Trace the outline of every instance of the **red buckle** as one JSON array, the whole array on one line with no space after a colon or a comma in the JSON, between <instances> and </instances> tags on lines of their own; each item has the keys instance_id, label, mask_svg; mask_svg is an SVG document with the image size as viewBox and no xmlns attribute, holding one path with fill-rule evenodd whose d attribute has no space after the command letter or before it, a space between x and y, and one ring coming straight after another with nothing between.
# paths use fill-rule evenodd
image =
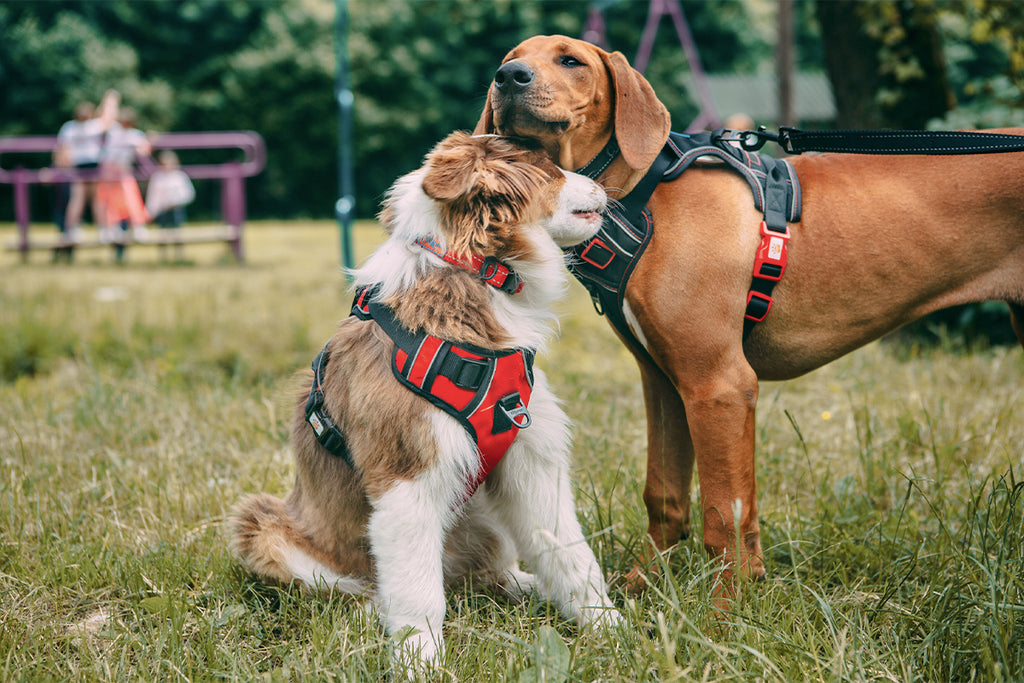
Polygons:
<instances>
[{"instance_id":1,"label":"red buckle","mask_svg":"<svg viewBox=\"0 0 1024 683\"><path fill-rule=\"evenodd\" d=\"M776 282L781 279L786 267L788 250L787 243L791 236L788 224L785 233L779 233L768 229L765 220L760 223L761 242L758 248L753 269L753 277Z\"/></svg>"},{"instance_id":2,"label":"red buckle","mask_svg":"<svg viewBox=\"0 0 1024 683\"><path fill-rule=\"evenodd\" d=\"M758 323L763 322L771 309L773 301L772 297L753 290L749 290L748 294L746 310L744 317L748 320ZM764 309L760 316L751 313L751 301L756 298L764 305Z\"/></svg>"}]
</instances>

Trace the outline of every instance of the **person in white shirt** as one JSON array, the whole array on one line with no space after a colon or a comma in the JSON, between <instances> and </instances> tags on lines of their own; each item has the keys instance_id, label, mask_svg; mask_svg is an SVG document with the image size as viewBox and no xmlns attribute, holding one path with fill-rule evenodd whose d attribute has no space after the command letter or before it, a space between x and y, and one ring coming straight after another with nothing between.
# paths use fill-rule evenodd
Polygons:
<instances>
[{"instance_id":1,"label":"person in white shirt","mask_svg":"<svg viewBox=\"0 0 1024 683\"><path fill-rule=\"evenodd\" d=\"M58 145L54 156L63 165L78 169L96 169L108 130L113 123L117 110L117 101L112 91L108 91L102 102L98 116L94 116L95 110L91 103L83 102L75 107L73 119L63 124L58 133ZM80 241L80 223L87 198L92 198L93 221L99 223L102 219L103 209L95 191L95 182L76 180L71 185L64 221L64 241L72 244Z\"/></svg>"}]
</instances>

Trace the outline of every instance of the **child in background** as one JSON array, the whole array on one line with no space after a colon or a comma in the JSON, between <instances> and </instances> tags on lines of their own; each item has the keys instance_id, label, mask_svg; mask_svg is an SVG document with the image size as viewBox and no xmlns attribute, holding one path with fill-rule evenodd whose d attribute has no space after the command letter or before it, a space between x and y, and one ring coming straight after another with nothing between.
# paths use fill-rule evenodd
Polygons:
<instances>
[{"instance_id":1,"label":"child in background","mask_svg":"<svg viewBox=\"0 0 1024 683\"><path fill-rule=\"evenodd\" d=\"M121 107L118 112L117 119L108 132L106 143L100 156L101 180L97 191L106 209L106 216L100 235L100 242L123 242L124 226L130 225L135 241L145 241L148 218L138 184L133 175L133 168L137 161L149 157L152 150L145 134L137 128L136 112L131 107Z\"/></svg>"},{"instance_id":2,"label":"child in background","mask_svg":"<svg viewBox=\"0 0 1024 683\"><path fill-rule=\"evenodd\" d=\"M150 177L146 197L146 210L161 229L179 229L186 220L185 207L194 200L195 194L194 188L187 174L180 169L179 159L173 151L165 150L158 155L158 166ZM177 260L183 260L183 245L179 243L177 247ZM161 259L165 258L163 245L161 245Z\"/></svg>"}]
</instances>

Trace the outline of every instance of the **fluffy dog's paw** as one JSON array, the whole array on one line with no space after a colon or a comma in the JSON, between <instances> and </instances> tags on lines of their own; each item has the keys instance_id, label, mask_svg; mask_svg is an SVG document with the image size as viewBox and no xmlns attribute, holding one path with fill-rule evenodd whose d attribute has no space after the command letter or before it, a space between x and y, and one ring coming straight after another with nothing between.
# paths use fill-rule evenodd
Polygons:
<instances>
[{"instance_id":1,"label":"fluffy dog's paw","mask_svg":"<svg viewBox=\"0 0 1024 683\"><path fill-rule=\"evenodd\" d=\"M413 678L416 670L420 670L438 663L444 656L444 643L439 633L436 638L430 632L417 630L410 626L402 629L391 636L395 645L394 654L397 663L405 665L409 677Z\"/></svg>"},{"instance_id":2,"label":"fluffy dog's paw","mask_svg":"<svg viewBox=\"0 0 1024 683\"><path fill-rule=\"evenodd\" d=\"M580 611L580 619L581 625L602 628L613 628L622 622L620 612L609 603L607 605L603 605L583 607Z\"/></svg>"}]
</instances>

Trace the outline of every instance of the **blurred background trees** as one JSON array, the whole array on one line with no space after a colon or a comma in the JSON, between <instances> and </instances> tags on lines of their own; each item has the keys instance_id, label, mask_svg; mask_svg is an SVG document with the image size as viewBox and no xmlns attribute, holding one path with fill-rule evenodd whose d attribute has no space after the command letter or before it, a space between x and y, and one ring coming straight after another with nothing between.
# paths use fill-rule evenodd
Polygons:
<instances>
[{"instance_id":1,"label":"blurred background trees","mask_svg":"<svg viewBox=\"0 0 1024 683\"><path fill-rule=\"evenodd\" d=\"M117 88L138 112L142 128L151 131L257 130L269 147L266 171L249 182L249 214L254 217L331 217L337 193L337 108L334 100L335 48L335 0L161 0L148 1L6 0L0 8L0 135L54 135L79 101L97 101L106 88ZM1024 125L1024 4L1016 0L793 0L792 58L797 73L822 85L802 95L797 81L796 124L808 127L966 128ZM557 33L580 37L591 6L602 10L607 45L634 60L651 3L646 0L349 0L348 40L354 107L353 157L358 217L374 216L383 194L397 176L415 168L429 148L452 129L473 129L495 70L508 49L529 35ZM718 115L775 111L778 0L682 0L704 69L717 86ZM668 20L663 18L646 75L672 114L675 129L682 130L699 114L692 71ZM1003 306L987 305L940 313L912 328L913 339L935 334L943 326L971 333L1009 334ZM200 183L194 214L217 213L216 187ZM0 221L13 218L11 193L0 190ZM36 216L47 215L45 192L35 192ZM762 112L755 123L773 126L779 121Z\"/></svg>"},{"instance_id":2,"label":"blurred background trees","mask_svg":"<svg viewBox=\"0 0 1024 683\"><path fill-rule=\"evenodd\" d=\"M143 129L158 131L253 129L266 138L269 158L266 172L250 182L250 215L257 217L330 216L337 195L334 0L185 0L141 2L8 1L0 7L0 135L54 134L80 100L96 101L107 87L116 87L139 113ZM795 0L795 53L799 72L826 74L836 103L835 118L811 124L857 127L964 127L1024 124L1021 91L1024 81L1024 6L1015 0ZM354 159L358 216L373 216L383 192L397 176L416 167L431 145L453 129L474 127L494 70L506 52L524 37L542 32L580 36L590 3L575 0L349 0L349 54L355 105ZM704 66L713 78L741 74L772 84L777 31L775 0L684 0L683 5ZM667 18L662 23L646 75L671 111L676 129L683 129L697 115L691 72ZM634 59L649 6L648 0L597 0L605 18L607 45ZM0 216L11 216L10 195L0 192Z\"/></svg>"}]
</instances>

